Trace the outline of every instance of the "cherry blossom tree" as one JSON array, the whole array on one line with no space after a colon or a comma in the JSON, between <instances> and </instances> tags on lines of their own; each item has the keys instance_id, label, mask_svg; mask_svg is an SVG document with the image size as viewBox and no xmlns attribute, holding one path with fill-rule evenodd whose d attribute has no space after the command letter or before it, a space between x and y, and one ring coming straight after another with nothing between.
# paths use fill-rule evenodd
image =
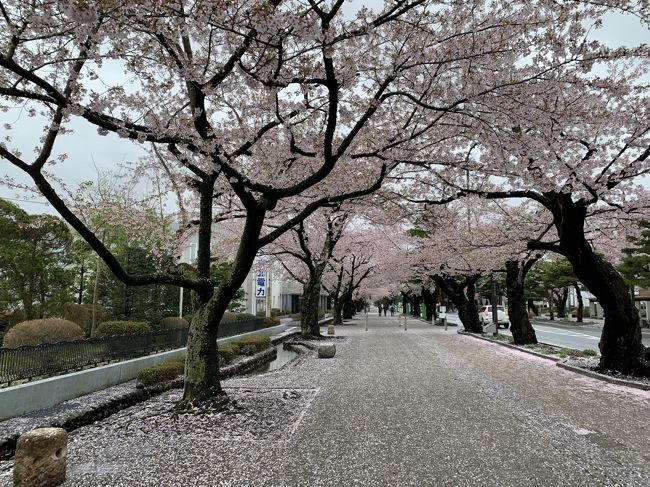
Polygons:
<instances>
[{"instance_id":1,"label":"cherry blossom tree","mask_svg":"<svg viewBox=\"0 0 650 487\"><path fill-rule=\"evenodd\" d=\"M291 257L281 261L284 268L291 277L303 285L303 297L301 311L301 331L303 337L320 337L319 315L318 315L323 275L333 256L335 247L343 234L349 214L338 205L334 208L329 210L324 209L317 212L280 238L266 251L280 258ZM295 267L296 262L300 264L298 271Z\"/></svg>"},{"instance_id":2,"label":"cherry blossom tree","mask_svg":"<svg viewBox=\"0 0 650 487\"><path fill-rule=\"evenodd\" d=\"M332 299L334 324L341 325L344 319L352 318L352 301L355 294L366 280L377 270L378 258L382 247L381 232L376 228L358 221L354 224L350 223L348 228L341 238L332 257L328 262L328 268L323 280L323 287Z\"/></svg>"},{"instance_id":3,"label":"cherry blossom tree","mask_svg":"<svg viewBox=\"0 0 650 487\"><path fill-rule=\"evenodd\" d=\"M410 160L423 149L432 157L449 153L449 144L490 101L509 96L511 88L548 77L568 64L584 62L590 53L581 44L582 21L601 7L543 0L532 10L526 2L476 0L449 4L423 0L388 1L379 11L362 8L352 16L343 11L343 0L328 2L273 1L265 3L210 0L150 2L80 2L75 0L35 3L25 0L11 0L0 3L0 93L3 110L18 109L43 129L40 139L34 141L35 156L23 155L9 137L0 144L0 157L29 176L53 207L93 248L118 278L129 285L172 284L195 291L198 303L189 332L184 402L222 404L226 399L220 385L216 340L218 323L229 302L246 277L258 251L321 207L375 191L396 164ZM152 144L175 166L176 184L192 192L199 253L194 267L172 266L148 275L130 275L104 243L60 196L60 189L50 175L66 157L56 144L77 123L95 127L100 135L117 136L137 144ZM242 232L230 273L217 284L209 276L216 202L218 209L235 200L243 212ZM531 57L535 62L516 69L515 64ZM266 223L284 217L284 224L268 227Z\"/></svg>"},{"instance_id":4,"label":"cherry blossom tree","mask_svg":"<svg viewBox=\"0 0 650 487\"><path fill-rule=\"evenodd\" d=\"M636 70L608 78L585 81L578 73L563 80L553 80L540 86L540 91L528 96L534 103L528 104L524 112L515 104L505 107L509 111L499 120L474 124L477 153L468 158L466 167L484 174L497 174L507 178L501 188L490 187L490 183L467 188L457 181L450 184L460 194L474 194L490 199L524 198L536 202L552 216L553 231L541 238L530 237L528 249L555 252L566 257L578 279L594 294L603 308L606 317L600 344L602 368L624 372L649 373L646 352L642 344L638 315L628 291L628 286L612 264L595 250L592 235L597 227L607 221L621 227L646 216L649 209L650 193L637 182L650 170L650 127L647 114L650 102L646 88L635 86ZM535 118L530 111L533 105L537 111Z\"/></svg>"},{"instance_id":5,"label":"cherry blossom tree","mask_svg":"<svg viewBox=\"0 0 650 487\"><path fill-rule=\"evenodd\" d=\"M35 157L24 156L8 135L0 147L0 156L27 175L58 212L87 241L119 279L132 286L159 283L181 286L197 293L197 307L189 332L184 402L223 404L216 350L217 325L229 301L244 280L258 251L323 206L366 194L378 188L391 164L391 148L419 133L394 135L415 113L400 108L400 104L416 95L403 90L387 92L392 83L405 77L417 62L411 51L421 51L419 31L405 32L404 25L420 26L432 21L426 0L389 2L377 12L363 8L352 21L342 13L343 0L325 4L293 2L225 2L217 1L125 3L117 2L79 2L72 0L39 4L18 0L1 3L0 93L3 111L18 107L44 129L40 140L34 142ZM195 267L171 266L149 275L132 275L62 197L60 188L46 170L64 162L66 155L55 146L61 137L69 134L75 123L91 124L101 136L118 136L137 144L153 144L158 155L174 164L174 184L192 193L196 217L191 220L198 232L198 253ZM241 237L230 273L216 285L209 276L215 203L220 209L229 205L216 199L235 200L244 214ZM265 227L266 218L276 222L279 215L285 217L282 226ZM124 73L114 81L116 70Z\"/></svg>"}]
</instances>

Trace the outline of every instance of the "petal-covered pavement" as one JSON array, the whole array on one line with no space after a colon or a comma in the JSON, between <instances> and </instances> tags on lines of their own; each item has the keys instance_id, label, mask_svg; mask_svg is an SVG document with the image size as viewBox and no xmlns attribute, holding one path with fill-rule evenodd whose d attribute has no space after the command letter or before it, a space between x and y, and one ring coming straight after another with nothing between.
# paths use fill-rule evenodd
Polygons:
<instances>
[{"instance_id":1,"label":"petal-covered pavement","mask_svg":"<svg viewBox=\"0 0 650 487\"><path fill-rule=\"evenodd\" d=\"M554 363L478 340L420 322L410 321L407 332L398 326L398 317L369 316L369 330L365 331L362 316L337 329L337 353L334 359L317 359L313 351L282 370L225 382L232 397L240 398L238 406L222 416L197 418L198 428L189 420L163 416L168 410L160 405L175 399L174 391L71 434L66 485L73 486L483 486L650 486L650 392L610 385L560 369Z\"/></svg>"}]
</instances>

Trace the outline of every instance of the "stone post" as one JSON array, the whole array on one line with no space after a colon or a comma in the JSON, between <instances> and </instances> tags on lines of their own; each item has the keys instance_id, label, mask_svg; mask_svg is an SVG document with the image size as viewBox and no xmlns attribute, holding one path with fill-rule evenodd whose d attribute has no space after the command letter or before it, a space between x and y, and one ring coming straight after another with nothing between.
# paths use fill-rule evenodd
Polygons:
<instances>
[{"instance_id":1,"label":"stone post","mask_svg":"<svg viewBox=\"0 0 650 487\"><path fill-rule=\"evenodd\" d=\"M13 474L14 487L54 487L62 484L65 480L68 436L67 432L61 428L40 428L27 432L19 437L16 447Z\"/></svg>"}]
</instances>

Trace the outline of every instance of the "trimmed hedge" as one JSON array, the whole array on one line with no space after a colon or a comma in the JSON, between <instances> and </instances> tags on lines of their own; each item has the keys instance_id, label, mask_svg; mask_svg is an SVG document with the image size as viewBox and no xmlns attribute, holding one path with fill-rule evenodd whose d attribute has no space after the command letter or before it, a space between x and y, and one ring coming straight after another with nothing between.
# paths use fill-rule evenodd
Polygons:
<instances>
[{"instance_id":1,"label":"trimmed hedge","mask_svg":"<svg viewBox=\"0 0 650 487\"><path fill-rule=\"evenodd\" d=\"M179 317L166 317L160 320L160 330L184 329L189 329L189 322L183 318Z\"/></svg>"},{"instance_id":2,"label":"trimmed hedge","mask_svg":"<svg viewBox=\"0 0 650 487\"><path fill-rule=\"evenodd\" d=\"M175 379L178 376L184 374L184 362L180 361L173 361L159 364L144 369L139 372L137 378L138 382L145 386L149 386L158 383Z\"/></svg>"},{"instance_id":3,"label":"trimmed hedge","mask_svg":"<svg viewBox=\"0 0 650 487\"><path fill-rule=\"evenodd\" d=\"M226 364L230 364L240 352L240 349L238 345L231 343L220 345L218 347L218 352L220 360L220 366L221 363Z\"/></svg>"},{"instance_id":4,"label":"trimmed hedge","mask_svg":"<svg viewBox=\"0 0 650 487\"><path fill-rule=\"evenodd\" d=\"M280 320L278 318L274 317L265 317L264 316L263 321L265 327L269 327L276 326L280 324Z\"/></svg>"},{"instance_id":5,"label":"trimmed hedge","mask_svg":"<svg viewBox=\"0 0 650 487\"><path fill-rule=\"evenodd\" d=\"M250 313L236 313L236 320L239 321L249 320L253 320L257 318L256 316Z\"/></svg>"},{"instance_id":6,"label":"trimmed hedge","mask_svg":"<svg viewBox=\"0 0 650 487\"><path fill-rule=\"evenodd\" d=\"M237 321L237 316L235 313L231 312L225 312L221 320L221 323L226 323L233 322Z\"/></svg>"},{"instance_id":7,"label":"trimmed hedge","mask_svg":"<svg viewBox=\"0 0 650 487\"><path fill-rule=\"evenodd\" d=\"M102 323L97 327L96 336L107 336L140 333L151 332L152 330L151 326L146 322L126 321L107 321Z\"/></svg>"},{"instance_id":8,"label":"trimmed hedge","mask_svg":"<svg viewBox=\"0 0 650 487\"><path fill-rule=\"evenodd\" d=\"M256 334L241 338L233 342L234 345L238 346L241 354L246 355L253 355L271 347L271 340L269 336L265 334Z\"/></svg>"},{"instance_id":9,"label":"trimmed hedge","mask_svg":"<svg viewBox=\"0 0 650 487\"><path fill-rule=\"evenodd\" d=\"M20 322L9 329L4 336L3 341L3 347L10 348L16 348L22 346L32 346L49 343L53 343L83 339L85 336L84 332L80 326L71 321L58 318L46 318Z\"/></svg>"}]
</instances>

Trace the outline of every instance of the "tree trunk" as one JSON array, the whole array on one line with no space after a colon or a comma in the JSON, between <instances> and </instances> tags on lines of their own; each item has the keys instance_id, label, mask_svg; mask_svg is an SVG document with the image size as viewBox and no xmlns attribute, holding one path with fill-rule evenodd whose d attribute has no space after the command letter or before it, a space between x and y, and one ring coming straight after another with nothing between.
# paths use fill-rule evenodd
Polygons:
<instances>
[{"instance_id":1,"label":"tree trunk","mask_svg":"<svg viewBox=\"0 0 650 487\"><path fill-rule=\"evenodd\" d=\"M83 293L84 281L85 267L84 269L85 260L83 257L81 263L80 275L79 280L80 278L78 294L78 299L77 304L81 305L83 301Z\"/></svg>"},{"instance_id":2,"label":"tree trunk","mask_svg":"<svg viewBox=\"0 0 650 487\"><path fill-rule=\"evenodd\" d=\"M190 326L187 343L187 353L185 363L184 397L179 407L197 406L221 408L227 401L227 397L222 389L220 382L219 362L217 346L217 335L218 327L211 322L215 315L223 315L223 311L216 314L216 302L211 301L203 305L194 312Z\"/></svg>"},{"instance_id":3,"label":"tree trunk","mask_svg":"<svg viewBox=\"0 0 650 487\"><path fill-rule=\"evenodd\" d=\"M528 310L534 312L532 313L536 316L539 316L539 310L535 304L533 299L528 299Z\"/></svg>"},{"instance_id":4,"label":"tree trunk","mask_svg":"<svg viewBox=\"0 0 650 487\"><path fill-rule=\"evenodd\" d=\"M524 292L525 267L519 261L508 261L506 264L506 280L510 327L514 343L520 345L537 343L536 334L529 320Z\"/></svg>"},{"instance_id":5,"label":"tree trunk","mask_svg":"<svg viewBox=\"0 0 650 487\"><path fill-rule=\"evenodd\" d=\"M413 308L411 314L414 317L420 317L421 307L421 298L419 295L415 295L412 299L413 304Z\"/></svg>"},{"instance_id":6,"label":"tree trunk","mask_svg":"<svg viewBox=\"0 0 650 487\"><path fill-rule=\"evenodd\" d=\"M343 324L343 305L344 303L340 296L339 298L334 300L333 315L333 322L334 326Z\"/></svg>"},{"instance_id":7,"label":"tree trunk","mask_svg":"<svg viewBox=\"0 0 650 487\"><path fill-rule=\"evenodd\" d=\"M482 333L482 328L478 316L478 309L474 298L475 294L475 284L480 276L466 276L462 282L458 282L452 277L433 276L434 281L442 289L457 308L459 317L466 331L476 333Z\"/></svg>"},{"instance_id":8,"label":"tree trunk","mask_svg":"<svg viewBox=\"0 0 650 487\"><path fill-rule=\"evenodd\" d=\"M559 291L552 291L555 293L557 308L557 314L558 318L566 318L567 314L566 309L566 305L568 297L568 288L564 287Z\"/></svg>"},{"instance_id":9,"label":"tree trunk","mask_svg":"<svg viewBox=\"0 0 650 487\"><path fill-rule=\"evenodd\" d=\"M578 304L577 309L577 322L582 323L583 321L584 309L584 305L582 296L579 284L577 282L573 284L576 291L576 295Z\"/></svg>"},{"instance_id":10,"label":"tree trunk","mask_svg":"<svg viewBox=\"0 0 650 487\"><path fill-rule=\"evenodd\" d=\"M303 297L301 313L301 335L306 338L309 337L320 337L319 314L320 295L322 275L325 265L316 267L303 287Z\"/></svg>"},{"instance_id":11,"label":"tree trunk","mask_svg":"<svg viewBox=\"0 0 650 487\"><path fill-rule=\"evenodd\" d=\"M623 278L612 265L595 253L584 234L584 225L588 207L580 202L572 202L570 194L545 193L547 207L553 212L554 220L560 241L560 251L571 263L576 276L597 299L603 309L605 317L599 346L601 354L600 367L604 369L618 371L622 373L636 373L650 376L650 368L647 364L646 350L641 341L641 332L638 314L628 291L628 287Z\"/></svg>"},{"instance_id":12,"label":"tree trunk","mask_svg":"<svg viewBox=\"0 0 650 487\"><path fill-rule=\"evenodd\" d=\"M207 287L196 293L198 306L193 316L189 331L185 365L185 375L183 399L179 404L179 408L194 406L221 409L228 399L221 386L219 371L219 359L216 342L219 324L232 298L244 282L253 265L258 248L256 247L264 218L264 211L253 211L249 209L236 256L229 275L222 279L216 290ZM198 275L207 281L210 271L210 254L212 194L212 185L208 185L209 191L201 194L201 204L202 222L199 228L199 241L196 264Z\"/></svg>"},{"instance_id":13,"label":"tree trunk","mask_svg":"<svg viewBox=\"0 0 650 487\"><path fill-rule=\"evenodd\" d=\"M424 302L426 310L426 320L431 322L435 319L437 319L435 306L436 302L437 294L438 294L437 289L432 293L428 288L422 287L422 299Z\"/></svg>"},{"instance_id":14,"label":"tree trunk","mask_svg":"<svg viewBox=\"0 0 650 487\"><path fill-rule=\"evenodd\" d=\"M353 306L351 296L348 295L344 301L343 306L343 318L346 319L352 319L353 315Z\"/></svg>"},{"instance_id":15,"label":"tree trunk","mask_svg":"<svg viewBox=\"0 0 650 487\"><path fill-rule=\"evenodd\" d=\"M549 291L547 297L548 297L549 307L549 317L550 321L555 319L554 312L554 299L553 290Z\"/></svg>"}]
</instances>

